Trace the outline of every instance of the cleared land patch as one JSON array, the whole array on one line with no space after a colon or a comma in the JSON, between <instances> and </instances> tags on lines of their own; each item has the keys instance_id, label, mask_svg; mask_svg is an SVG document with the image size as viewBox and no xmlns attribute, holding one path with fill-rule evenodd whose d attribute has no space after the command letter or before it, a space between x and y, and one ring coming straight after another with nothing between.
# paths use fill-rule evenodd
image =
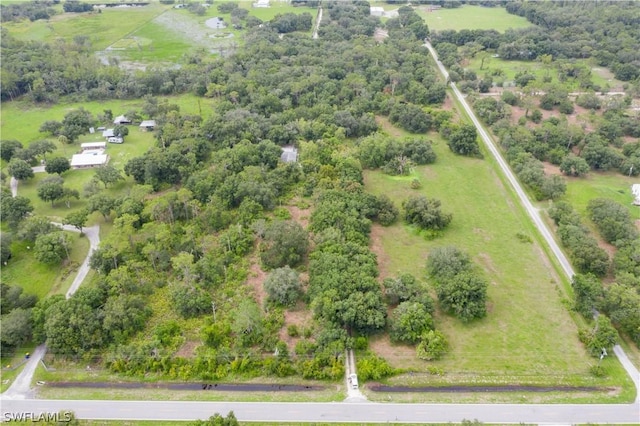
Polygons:
<instances>
[{"instance_id":1,"label":"cleared land patch","mask_svg":"<svg viewBox=\"0 0 640 426\"><path fill-rule=\"evenodd\" d=\"M487 7L467 5L458 8L448 9L431 9L429 5L416 7L416 11L425 21L430 30L439 30L486 29L492 29L502 32L508 29L524 28L532 25L525 18L509 14L504 8L498 7Z\"/></svg>"}]
</instances>

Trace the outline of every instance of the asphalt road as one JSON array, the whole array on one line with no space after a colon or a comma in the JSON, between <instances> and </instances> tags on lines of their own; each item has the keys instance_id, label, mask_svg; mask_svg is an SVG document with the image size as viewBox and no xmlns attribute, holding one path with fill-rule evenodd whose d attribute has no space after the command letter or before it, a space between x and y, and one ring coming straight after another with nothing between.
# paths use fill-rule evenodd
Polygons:
<instances>
[{"instance_id":1,"label":"asphalt road","mask_svg":"<svg viewBox=\"0 0 640 426\"><path fill-rule=\"evenodd\" d=\"M563 424L588 423L602 424L606 423L625 424L640 422L639 404L615 405L528 405L506 404L420 404L364 403L265 403L170 401L73 401L51 400L2 400L2 420L21 412L38 413L51 413L70 409L78 418L102 420L108 419L129 420L183 420L206 419L217 412L224 415L232 410L240 421L297 422L361 422L382 423L387 422L442 423L476 419L482 422L502 424L511 423Z\"/></svg>"},{"instance_id":2,"label":"asphalt road","mask_svg":"<svg viewBox=\"0 0 640 426\"><path fill-rule=\"evenodd\" d=\"M521 203L552 251L566 275L571 279L575 273L571 264L556 242L548 228L541 218L538 210L531 202L510 168L480 122L462 94L452 81L450 85L456 97L467 113L472 121L485 145L495 159L503 173L516 193ZM449 80L449 74L443 65L438 59L437 54L429 42L425 44L430 52L442 74Z\"/></svg>"}]
</instances>

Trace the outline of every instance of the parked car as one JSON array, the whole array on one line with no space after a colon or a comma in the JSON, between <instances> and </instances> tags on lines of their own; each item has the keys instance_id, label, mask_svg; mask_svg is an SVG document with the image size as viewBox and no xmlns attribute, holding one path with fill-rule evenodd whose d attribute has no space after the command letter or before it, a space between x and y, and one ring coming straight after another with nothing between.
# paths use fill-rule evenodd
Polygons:
<instances>
[{"instance_id":1,"label":"parked car","mask_svg":"<svg viewBox=\"0 0 640 426\"><path fill-rule=\"evenodd\" d=\"M124 142L124 139L121 137L109 137L108 139L107 137L107 142L111 143L115 143L120 144Z\"/></svg>"},{"instance_id":2,"label":"parked car","mask_svg":"<svg viewBox=\"0 0 640 426\"><path fill-rule=\"evenodd\" d=\"M350 384L352 389L358 389L358 382L357 375L355 374L351 374L348 376L348 380Z\"/></svg>"}]
</instances>

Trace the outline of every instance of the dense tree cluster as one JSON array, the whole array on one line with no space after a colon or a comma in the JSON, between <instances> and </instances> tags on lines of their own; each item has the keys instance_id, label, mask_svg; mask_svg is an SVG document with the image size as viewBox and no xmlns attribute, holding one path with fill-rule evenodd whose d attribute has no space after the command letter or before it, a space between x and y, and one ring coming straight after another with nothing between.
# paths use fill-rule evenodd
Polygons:
<instances>
[{"instance_id":1,"label":"dense tree cluster","mask_svg":"<svg viewBox=\"0 0 640 426\"><path fill-rule=\"evenodd\" d=\"M379 133L376 133L359 140L358 145L358 157L363 167L373 169L382 168L384 172L393 175L409 175L412 165L420 165L429 164L435 162L437 157L433 150L431 141L421 138L407 138L401 141Z\"/></svg>"},{"instance_id":2,"label":"dense tree cluster","mask_svg":"<svg viewBox=\"0 0 640 426\"><path fill-rule=\"evenodd\" d=\"M587 211L591 220L595 223L602 237L608 242L618 247L622 247L638 239L639 234L627 208L612 200L603 198L596 198L588 202Z\"/></svg>"},{"instance_id":3,"label":"dense tree cluster","mask_svg":"<svg viewBox=\"0 0 640 426\"><path fill-rule=\"evenodd\" d=\"M9 285L2 283L0 287L2 302L2 315L0 318L0 347L4 357L12 354L16 349L31 340L32 335L32 330L33 324L31 310L35 305L37 301L36 296L23 293L22 287Z\"/></svg>"},{"instance_id":4,"label":"dense tree cluster","mask_svg":"<svg viewBox=\"0 0 640 426\"><path fill-rule=\"evenodd\" d=\"M442 212L441 207L441 202L436 199L423 196L412 196L402 202L402 206L404 210L404 219L407 223L415 225L419 228L429 231L436 232L441 231L448 226L452 219L452 214Z\"/></svg>"},{"instance_id":5,"label":"dense tree cluster","mask_svg":"<svg viewBox=\"0 0 640 426\"><path fill-rule=\"evenodd\" d=\"M549 215L554 221L557 226L557 233L563 246L569 251L572 262L581 273L590 273L600 276L605 275L608 271L610 263L609 257L606 251L598 246L597 240L592 236L588 227L582 223L580 216L568 202L560 201L555 203L548 211Z\"/></svg>"},{"instance_id":6,"label":"dense tree cluster","mask_svg":"<svg viewBox=\"0 0 640 426\"><path fill-rule=\"evenodd\" d=\"M19 21L26 18L32 21L43 19L47 20L56 13L52 6L57 3L59 3L59 0L37 0L35 1L4 4L0 6L0 22Z\"/></svg>"},{"instance_id":7,"label":"dense tree cluster","mask_svg":"<svg viewBox=\"0 0 640 426\"><path fill-rule=\"evenodd\" d=\"M532 60L547 55L560 59L573 59L595 57L601 66L610 67L619 79L625 81L633 80L639 76L637 63L639 59L636 47L640 39L637 30L637 24L640 18L638 10L633 4L614 2L604 4L599 2L578 3L566 2L557 2L546 4L518 1L506 3L507 12L525 17L536 26L520 29L510 29L501 34L494 30L479 30L443 31L432 34L431 38L443 55L443 63L448 66L458 61L452 57L454 50L446 46L439 47L445 44L471 49L471 54L486 49L495 49L502 59ZM576 72L569 67L569 72ZM618 38L624 33L623 39Z\"/></svg>"},{"instance_id":8,"label":"dense tree cluster","mask_svg":"<svg viewBox=\"0 0 640 426\"><path fill-rule=\"evenodd\" d=\"M79 0L65 0L63 4L63 8L64 12L75 13L88 12L93 10L93 5L89 3L80 2Z\"/></svg>"},{"instance_id":9,"label":"dense tree cluster","mask_svg":"<svg viewBox=\"0 0 640 426\"><path fill-rule=\"evenodd\" d=\"M486 316L487 281L476 271L468 254L452 246L448 246L435 249L430 252L427 262L427 269L429 276L434 280L439 303L445 311L453 314L464 322Z\"/></svg>"},{"instance_id":10,"label":"dense tree cluster","mask_svg":"<svg viewBox=\"0 0 640 426\"><path fill-rule=\"evenodd\" d=\"M601 348L606 346L597 346L605 343L609 345L615 342L617 333L607 325L610 319L612 324L616 325L620 331L626 333L636 344L640 344L640 302L640 293L636 284L634 289L634 282L621 275L617 277L617 282L605 287L595 276L578 274L573 277L572 285L574 290L574 305L576 310L588 319L595 317L599 320L603 313L607 315L604 333L606 337L601 337L597 332L597 327L593 331L581 332L582 339L594 356L599 355ZM605 342L600 341L604 338Z\"/></svg>"},{"instance_id":11,"label":"dense tree cluster","mask_svg":"<svg viewBox=\"0 0 640 426\"><path fill-rule=\"evenodd\" d=\"M373 114L389 115L393 108L408 100L428 117L428 129L446 123L450 116L431 109L444 99L444 86L438 83L419 40L398 30L383 44L353 34L371 34L378 23L360 3L337 2L327 7L327 20L317 41L294 32L281 39L272 24L250 29L243 48L227 59L204 59L177 69L131 74L113 67L91 64L84 47L36 45L31 52L69 48L84 73L111 76L108 86L101 77L67 82L76 95L96 99L146 95L141 111L129 111L126 116L156 119L155 147L125 164L124 172L137 182L125 196L113 197L105 190L121 178L119 170L110 166L96 170L94 181L85 187L86 208L65 218L65 222L82 230L91 212L99 212L114 228L91 257L91 265L98 273L96 292L65 300L50 297L41 302L33 316L36 341L46 341L57 355L89 357L105 347L104 363L111 371L128 374L159 373L171 378L219 379L231 375L271 374L281 376L296 373L308 379L342 378L344 366L340 356L355 342L346 331L362 334L382 329L388 324L374 255L368 248L370 221L392 224L399 213L389 198L365 193L359 159L338 153L349 137L366 139L379 129ZM316 322L298 331L302 337L291 352L277 336L283 325L283 306L289 306L302 296L301 282L292 267L309 258L309 291L304 297L316 314ZM432 163L436 157L428 141L416 137L393 143L383 162L390 173L404 173L406 165ZM61 121L42 123L41 132L70 143L95 124L113 121L111 110L94 117L82 110L73 110ZM295 193L314 197L315 206L309 226L314 235L314 252L308 256L307 232L275 207ZM216 99L218 107L206 116L182 114L178 106L158 101L152 95L188 92ZM265 267L275 269L264 284L270 305L260 306L247 295L248 255L258 255ZM192 361L174 355L183 343L182 323L201 320L203 346ZM59 235L34 217L25 223L25 237L49 240ZM63 63L38 72L47 79L49 100L65 93L51 79L64 73ZM169 300L158 325L147 324L150 297ZM3 93L7 98L28 92L35 101L33 81L16 79ZM298 163L281 162L282 145L296 145L300 151ZM53 179L47 185L58 191L65 166L50 158ZM24 148L17 142L2 147L3 158L22 159ZM422 308L431 313L433 304L427 296L405 293ZM371 378L391 369L370 358ZM16 228L29 212L28 202L23 209L14 209ZM22 78L27 71L10 60L4 65ZM24 160L27 165L51 152L39 149ZM12 53L25 44L3 38ZM409 15L401 24L420 30ZM2 197L4 202L19 205L22 198ZM62 319L73 316L74 322L64 329ZM145 336L132 339L146 325ZM318 48L328 55L317 56Z\"/></svg>"},{"instance_id":12,"label":"dense tree cluster","mask_svg":"<svg viewBox=\"0 0 640 426\"><path fill-rule=\"evenodd\" d=\"M311 217L311 228L316 235L316 246L310 257L309 274L309 295L317 317L328 322L334 326L364 333L368 333L384 327L386 314L382 298L382 291L376 279L378 272L375 255L368 249L368 244L371 221L369 218L376 214L368 200L369 198L363 191L353 192L329 191L322 193L317 201L317 206Z\"/></svg>"}]
</instances>

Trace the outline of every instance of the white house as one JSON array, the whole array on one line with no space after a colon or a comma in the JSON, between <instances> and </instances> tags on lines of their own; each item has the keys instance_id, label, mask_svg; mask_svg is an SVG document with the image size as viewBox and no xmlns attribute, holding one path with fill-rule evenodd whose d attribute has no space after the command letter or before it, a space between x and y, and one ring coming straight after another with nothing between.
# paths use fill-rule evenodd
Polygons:
<instances>
[{"instance_id":1,"label":"white house","mask_svg":"<svg viewBox=\"0 0 640 426\"><path fill-rule=\"evenodd\" d=\"M115 136L113 127L112 129L106 129L102 132L102 136L105 138L113 137Z\"/></svg>"},{"instance_id":2,"label":"white house","mask_svg":"<svg viewBox=\"0 0 640 426\"><path fill-rule=\"evenodd\" d=\"M633 202L634 205L639 206L640 206L640 184L633 184L632 187L632 194L633 194L635 198Z\"/></svg>"},{"instance_id":3,"label":"white house","mask_svg":"<svg viewBox=\"0 0 640 426\"><path fill-rule=\"evenodd\" d=\"M102 166L108 162L109 158L108 154L104 154L104 150L98 149L93 150L87 150L80 154L73 155L70 164L73 169L89 168Z\"/></svg>"},{"instance_id":4,"label":"white house","mask_svg":"<svg viewBox=\"0 0 640 426\"><path fill-rule=\"evenodd\" d=\"M253 3L253 7L258 8L265 8L270 7L270 1L268 0L257 0L257 2Z\"/></svg>"}]
</instances>

